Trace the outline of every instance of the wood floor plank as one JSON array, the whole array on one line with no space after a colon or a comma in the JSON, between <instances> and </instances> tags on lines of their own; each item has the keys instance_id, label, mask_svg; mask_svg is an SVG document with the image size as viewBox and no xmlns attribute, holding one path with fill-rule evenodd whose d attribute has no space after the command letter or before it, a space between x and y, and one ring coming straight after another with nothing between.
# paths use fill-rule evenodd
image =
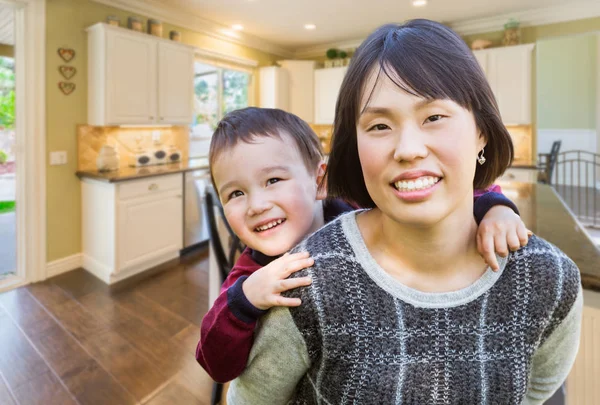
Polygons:
<instances>
[{"instance_id":1,"label":"wood floor plank","mask_svg":"<svg viewBox=\"0 0 600 405\"><path fill-rule=\"evenodd\" d=\"M121 294L114 299L123 307L134 313L139 318L153 328L161 330L170 336L176 335L191 324L178 315L168 310L154 301L141 294L132 292L127 294Z\"/></svg>"},{"instance_id":2,"label":"wood floor plank","mask_svg":"<svg viewBox=\"0 0 600 405\"><path fill-rule=\"evenodd\" d=\"M5 382L0 372L0 404L7 405L16 405L15 399L5 383Z\"/></svg>"},{"instance_id":3,"label":"wood floor plank","mask_svg":"<svg viewBox=\"0 0 600 405\"><path fill-rule=\"evenodd\" d=\"M56 324L56 323L36 300L31 295L25 288L19 288L0 295L0 303L11 317L29 337L32 333L41 334L48 329Z\"/></svg>"},{"instance_id":4,"label":"wood floor plank","mask_svg":"<svg viewBox=\"0 0 600 405\"><path fill-rule=\"evenodd\" d=\"M193 396L185 387L174 381L173 381L168 384L155 396L145 403L151 405L171 405L176 404L203 405L207 405L209 402L203 402Z\"/></svg>"},{"instance_id":5,"label":"wood floor plank","mask_svg":"<svg viewBox=\"0 0 600 405\"><path fill-rule=\"evenodd\" d=\"M142 356L123 338L116 331L108 331L97 335L86 338L82 343L91 355L105 368L131 393L140 401L154 391L156 387L161 385L167 381L168 377L161 373L156 365Z\"/></svg>"},{"instance_id":6,"label":"wood floor plank","mask_svg":"<svg viewBox=\"0 0 600 405\"><path fill-rule=\"evenodd\" d=\"M0 369L10 388L13 392L23 384L36 377L50 371L46 363L34 349L25 336L17 327L3 309L0 313L0 348L6 348L0 351Z\"/></svg>"},{"instance_id":7,"label":"wood floor plank","mask_svg":"<svg viewBox=\"0 0 600 405\"><path fill-rule=\"evenodd\" d=\"M15 390L15 396L20 404L35 405L75 405L77 404L69 393L56 377L53 373L47 372L28 381Z\"/></svg>"},{"instance_id":8,"label":"wood floor plank","mask_svg":"<svg viewBox=\"0 0 600 405\"><path fill-rule=\"evenodd\" d=\"M31 284L25 287L37 301L41 303L46 309L50 310L63 303L73 299L65 293L62 289L48 280L47 281Z\"/></svg>"},{"instance_id":9,"label":"wood floor plank","mask_svg":"<svg viewBox=\"0 0 600 405\"><path fill-rule=\"evenodd\" d=\"M88 337L96 336L110 329L110 325L102 319L94 317L77 302L73 300L70 300L55 306L51 311L54 316L77 340L81 341Z\"/></svg>"},{"instance_id":10,"label":"wood floor plank","mask_svg":"<svg viewBox=\"0 0 600 405\"><path fill-rule=\"evenodd\" d=\"M58 286L70 296L76 298L97 291L108 292L111 288L100 280L88 272L83 269L78 269L53 277L49 281Z\"/></svg>"}]
</instances>

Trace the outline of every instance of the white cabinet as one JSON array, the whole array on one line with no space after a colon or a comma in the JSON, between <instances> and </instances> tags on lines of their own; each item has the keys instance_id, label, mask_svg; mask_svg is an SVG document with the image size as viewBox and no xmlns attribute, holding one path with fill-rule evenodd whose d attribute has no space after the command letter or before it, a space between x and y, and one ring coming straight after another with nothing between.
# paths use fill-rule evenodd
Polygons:
<instances>
[{"instance_id":1,"label":"white cabinet","mask_svg":"<svg viewBox=\"0 0 600 405\"><path fill-rule=\"evenodd\" d=\"M314 124L332 124L335 116L335 108L341 85L348 67L339 67L337 68L319 69L315 71L315 103Z\"/></svg>"},{"instance_id":2,"label":"white cabinet","mask_svg":"<svg viewBox=\"0 0 600 405\"><path fill-rule=\"evenodd\" d=\"M142 179L113 183L87 179L82 180L83 267L107 283L111 284L177 257L183 246L183 174L172 174Z\"/></svg>"},{"instance_id":3,"label":"white cabinet","mask_svg":"<svg viewBox=\"0 0 600 405\"><path fill-rule=\"evenodd\" d=\"M532 92L532 52L535 44L524 44L526 45L513 46L474 51L474 55L482 67L498 103L503 122L508 125L529 125L532 121L531 114Z\"/></svg>"},{"instance_id":4,"label":"white cabinet","mask_svg":"<svg viewBox=\"0 0 600 405\"><path fill-rule=\"evenodd\" d=\"M538 170L534 168L508 168L505 172L497 181L501 183L510 182L537 183Z\"/></svg>"},{"instance_id":5,"label":"white cabinet","mask_svg":"<svg viewBox=\"0 0 600 405\"><path fill-rule=\"evenodd\" d=\"M268 108L279 108L292 113L309 123L314 122L314 71L315 61L310 61L283 60L278 62L279 66L264 67L260 69L260 76L259 80L260 86L260 106Z\"/></svg>"},{"instance_id":6,"label":"white cabinet","mask_svg":"<svg viewBox=\"0 0 600 405\"><path fill-rule=\"evenodd\" d=\"M192 122L193 110L193 74L194 52L192 47L102 23L88 27L88 125L133 125L174 124L185 125Z\"/></svg>"}]
</instances>

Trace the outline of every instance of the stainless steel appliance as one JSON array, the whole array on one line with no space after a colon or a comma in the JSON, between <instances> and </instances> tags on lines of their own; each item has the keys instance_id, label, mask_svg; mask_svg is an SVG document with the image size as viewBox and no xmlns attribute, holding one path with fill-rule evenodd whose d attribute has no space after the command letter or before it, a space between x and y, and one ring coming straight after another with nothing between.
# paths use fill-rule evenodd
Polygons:
<instances>
[{"instance_id":1,"label":"stainless steel appliance","mask_svg":"<svg viewBox=\"0 0 600 405\"><path fill-rule=\"evenodd\" d=\"M210 173L208 169L200 169L192 171L186 172L184 178L184 250L209 241L209 233L205 209L204 199L206 187L210 184Z\"/></svg>"}]
</instances>

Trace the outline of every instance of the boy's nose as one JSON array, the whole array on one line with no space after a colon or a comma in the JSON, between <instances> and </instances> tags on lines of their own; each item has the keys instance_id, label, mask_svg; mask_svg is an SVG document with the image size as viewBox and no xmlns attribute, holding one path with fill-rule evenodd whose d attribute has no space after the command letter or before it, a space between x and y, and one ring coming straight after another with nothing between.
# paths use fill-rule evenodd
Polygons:
<instances>
[{"instance_id":1,"label":"boy's nose","mask_svg":"<svg viewBox=\"0 0 600 405\"><path fill-rule=\"evenodd\" d=\"M250 203L248 209L248 216L254 216L259 215L270 209L272 205L269 201L263 198L258 197L250 198Z\"/></svg>"}]
</instances>

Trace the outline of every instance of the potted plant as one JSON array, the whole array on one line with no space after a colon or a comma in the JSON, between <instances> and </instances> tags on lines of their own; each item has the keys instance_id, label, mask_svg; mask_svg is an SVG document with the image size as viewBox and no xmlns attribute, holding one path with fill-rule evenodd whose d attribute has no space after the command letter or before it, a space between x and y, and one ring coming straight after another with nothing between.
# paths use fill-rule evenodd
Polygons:
<instances>
[{"instance_id":1,"label":"potted plant","mask_svg":"<svg viewBox=\"0 0 600 405\"><path fill-rule=\"evenodd\" d=\"M346 51L342 50L339 53L339 58L340 58L342 62L342 66L347 66L349 63L350 57L349 59L348 54Z\"/></svg>"},{"instance_id":2,"label":"potted plant","mask_svg":"<svg viewBox=\"0 0 600 405\"><path fill-rule=\"evenodd\" d=\"M326 55L327 59L325 62L325 68L329 68L334 66L334 60L339 57L338 56L338 50L333 48L326 50Z\"/></svg>"}]
</instances>

